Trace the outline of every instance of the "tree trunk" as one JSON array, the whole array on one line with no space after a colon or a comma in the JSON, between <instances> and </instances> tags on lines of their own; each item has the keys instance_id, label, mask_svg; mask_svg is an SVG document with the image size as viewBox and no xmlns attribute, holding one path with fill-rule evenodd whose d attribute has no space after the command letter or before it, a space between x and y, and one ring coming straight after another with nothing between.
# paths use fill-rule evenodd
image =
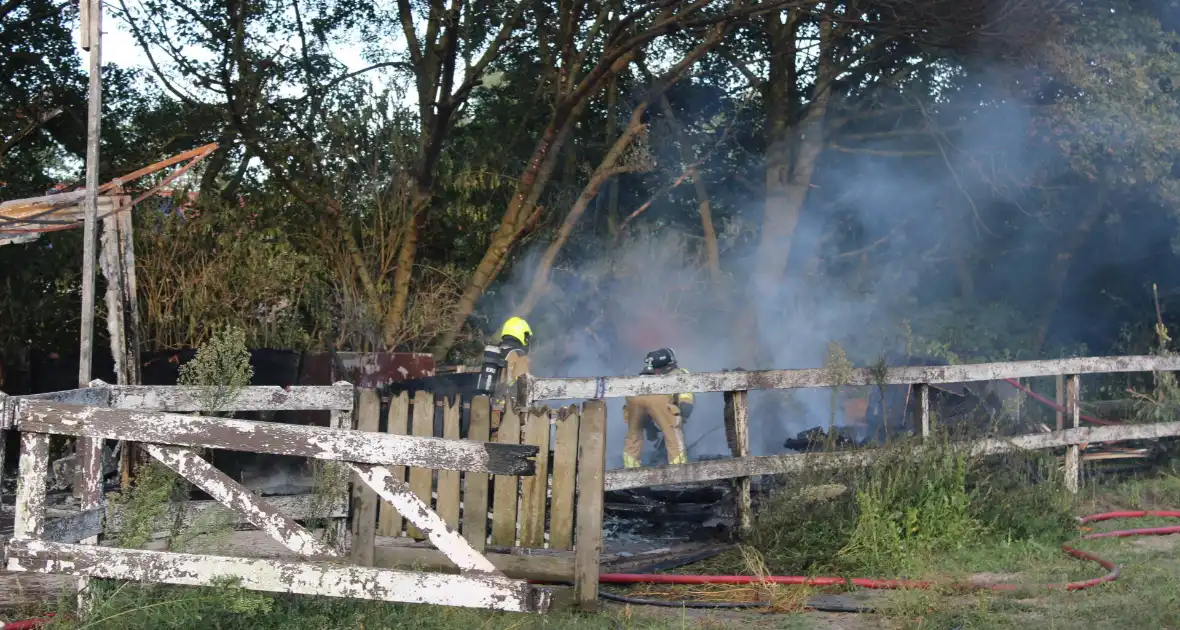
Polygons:
<instances>
[{"instance_id":1,"label":"tree trunk","mask_svg":"<svg viewBox=\"0 0 1180 630\"><path fill-rule=\"evenodd\" d=\"M792 112L797 111L793 90L795 70L797 23L793 14L784 25L776 23L777 17L771 17L771 72L768 84L768 127L770 140L765 170L766 200L760 247L760 271L772 282L781 279L786 271L795 231L810 188L815 165L824 148L825 140L824 124L828 102L831 96L833 41L831 23L823 20L820 25L819 59L811 98L803 118L798 125L791 125Z\"/></svg>"},{"instance_id":2,"label":"tree trunk","mask_svg":"<svg viewBox=\"0 0 1180 630\"><path fill-rule=\"evenodd\" d=\"M559 109L537 144L512 198L484 254L466 285L460 299L452 322L435 345L433 352L437 361L444 360L478 301L503 265L503 261L512 247L544 188L551 177L563 144L583 107L577 107L575 111L567 116Z\"/></svg>"},{"instance_id":3,"label":"tree trunk","mask_svg":"<svg viewBox=\"0 0 1180 630\"><path fill-rule=\"evenodd\" d=\"M394 274L393 299L384 319L382 330L384 344L387 351L393 351L398 333L402 327L410 293L412 274L422 221L432 196L429 191L417 189L411 201L410 215L399 245L396 268Z\"/></svg>"},{"instance_id":4,"label":"tree trunk","mask_svg":"<svg viewBox=\"0 0 1180 630\"><path fill-rule=\"evenodd\" d=\"M633 112L629 125L615 142L597 168L571 208L557 234L546 250L539 262L528 292L514 312L516 316L527 317L535 307L538 301L548 291L551 269L560 251L568 239L574 227L590 203L596 196L603 183L617 175L636 169L625 166L617 168L618 161L638 133L643 130L642 117L647 107L647 103L641 103Z\"/></svg>"},{"instance_id":5,"label":"tree trunk","mask_svg":"<svg viewBox=\"0 0 1180 630\"><path fill-rule=\"evenodd\" d=\"M1100 189L1094 200L1079 219L1072 233L1063 241L1057 255L1049 267L1046 280L1046 290L1042 295L1042 310L1038 321L1034 352L1038 357L1043 349L1063 295L1073 259L1085 245L1092 229L1105 212L1105 195Z\"/></svg>"},{"instance_id":6,"label":"tree trunk","mask_svg":"<svg viewBox=\"0 0 1180 630\"><path fill-rule=\"evenodd\" d=\"M661 106L664 114L676 131L682 163L689 168L689 175L693 180L695 192L698 200L698 205L706 251L706 262L710 275L711 280L716 283L720 280L721 276L717 238L711 214L711 202L699 171L695 166L689 166L696 161L689 148L687 139L665 94L661 96Z\"/></svg>"}]
</instances>

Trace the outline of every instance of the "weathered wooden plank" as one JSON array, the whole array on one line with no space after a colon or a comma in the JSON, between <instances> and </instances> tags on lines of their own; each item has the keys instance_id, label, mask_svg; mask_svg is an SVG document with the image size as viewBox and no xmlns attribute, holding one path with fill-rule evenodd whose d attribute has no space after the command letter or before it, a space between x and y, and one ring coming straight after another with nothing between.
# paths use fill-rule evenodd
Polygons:
<instances>
[{"instance_id":1,"label":"weathered wooden plank","mask_svg":"<svg viewBox=\"0 0 1180 630\"><path fill-rule=\"evenodd\" d=\"M460 473L456 471L441 470L438 474L437 493L437 511L450 528L458 531L459 527L460 505ZM453 401L443 400L444 409L443 438L450 440L460 440L460 422L461 400L457 395Z\"/></svg>"},{"instance_id":2,"label":"weathered wooden plank","mask_svg":"<svg viewBox=\"0 0 1180 630\"><path fill-rule=\"evenodd\" d=\"M347 517L349 507L347 497L337 497L335 502L325 507L322 498L312 494L304 495L272 496L263 498L267 504L293 520L300 521ZM216 501L201 500L185 502L182 518L182 527L192 527L200 521L223 523L229 522L238 527L248 524L240 513ZM106 510L106 533L109 535L120 530L123 522L123 506L109 501ZM167 532L172 528L178 515L179 504L173 504L168 511L157 519L155 526L157 532Z\"/></svg>"},{"instance_id":3,"label":"weathered wooden plank","mask_svg":"<svg viewBox=\"0 0 1180 630\"><path fill-rule=\"evenodd\" d=\"M850 375L842 375L838 384L824 368L750 371L586 378L533 378L518 379L517 404L526 407L537 401L607 398L655 394L671 394L687 391L700 393L767 389L817 388L844 385L850 386L877 385L879 380L871 368L854 369ZM1180 371L1180 357L1140 356L1093 357L1052 360L937 366L890 367L882 384L905 385L921 383L934 384L1050 376L1058 374L1079 374L1166 371Z\"/></svg>"},{"instance_id":4,"label":"weathered wooden plank","mask_svg":"<svg viewBox=\"0 0 1180 630\"><path fill-rule=\"evenodd\" d=\"M556 414L557 430L555 438L550 516L550 548L564 550L573 549L574 515L574 507L577 465L578 436L580 424L580 414L576 406L571 406L557 410Z\"/></svg>"},{"instance_id":5,"label":"weathered wooden plank","mask_svg":"<svg viewBox=\"0 0 1180 630\"><path fill-rule=\"evenodd\" d=\"M551 426L549 408L535 408L528 413L523 431L523 442L539 447L536 462L536 474L522 480L521 489L520 536L520 546L526 548L543 548L545 544L544 534L545 530L548 487L548 461Z\"/></svg>"},{"instance_id":6,"label":"weathered wooden plank","mask_svg":"<svg viewBox=\"0 0 1180 630\"><path fill-rule=\"evenodd\" d=\"M411 433L415 436L429 438L433 436L435 407L433 394L422 389L414 393L411 427ZM424 467L410 467L409 472L409 487L429 508L432 499L434 470L432 465ZM423 532L412 525L413 519L403 511L403 515L409 522L406 527L407 536L420 540L425 537Z\"/></svg>"},{"instance_id":7,"label":"weathered wooden plank","mask_svg":"<svg viewBox=\"0 0 1180 630\"><path fill-rule=\"evenodd\" d=\"M572 554L564 556L536 555L522 555L499 553L490 553L485 555L495 568L509 578L524 579L552 582L572 582L574 577L574 563ZM376 549L376 567L455 573L459 572L454 564L441 552L435 549L416 547L389 547L381 546Z\"/></svg>"},{"instance_id":8,"label":"weathered wooden plank","mask_svg":"<svg viewBox=\"0 0 1180 630\"><path fill-rule=\"evenodd\" d=\"M475 550L483 553L487 542L487 516L489 504L490 480L488 474L467 472L464 477L462 516L462 530L465 537ZM488 441L490 434L490 399L486 396L478 396L471 401L470 419L468 431L468 439L476 441Z\"/></svg>"},{"instance_id":9,"label":"weathered wooden plank","mask_svg":"<svg viewBox=\"0 0 1180 630\"><path fill-rule=\"evenodd\" d=\"M21 447L15 503L14 539L42 537L46 516L46 491L49 463L49 435L34 433L22 433L21 438Z\"/></svg>"},{"instance_id":10,"label":"weathered wooden plank","mask_svg":"<svg viewBox=\"0 0 1180 630\"><path fill-rule=\"evenodd\" d=\"M525 475L533 474L535 447L448 441L443 439L366 433L331 428L184 415L160 412L142 412L113 409L83 408L47 402L19 401L17 424L19 430L113 439L307 457L329 460Z\"/></svg>"},{"instance_id":11,"label":"weathered wooden plank","mask_svg":"<svg viewBox=\"0 0 1180 630\"><path fill-rule=\"evenodd\" d=\"M491 544L510 547L515 546L517 535L518 477L506 475L497 475L494 479L494 490ZM496 437L497 443L505 446L519 444L521 431L520 418L510 404L502 414Z\"/></svg>"},{"instance_id":12,"label":"weathered wooden plank","mask_svg":"<svg viewBox=\"0 0 1180 630\"><path fill-rule=\"evenodd\" d=\"M353 470L386 501L392 505L438 549L451 559L462 572L496 572L495 567L469 544L436 513L430 509L429 496L425 501L404 483L393 478L387 468L362 464L350 464Z\"/></svg>"},{"instance_id":13,"label":"weathered wooden plank","mask_svg":"<svg viewBox=\"0 0 1180 630\"><path fill-rule=\"evenodd\" d=\"M915 411L917 418L917 424L920 429L923 439L929 437L931 429L930 422L929 395L929 385L922 383L914 386L913 388L916 400L916 407Z\"/></svg>"},{"instance_id":14,"label":"weathered wooden plank","mask_svg":"<svg viewBox=\"0 0 1180 630\"><path fill-rule=\"evenodd\" d=\"M3 506L4 490L6 486L4 482L6 467L5 457L8 449L8 442L10 437L10 433L9 429L12 425L12 413L11 409L15 406L9 404L9 397L0 391L0 506ZM0 562L2 562L2 552L0 552Z\"/></svg>"},{"instance_id":15,"label":"weathered wooden plank","mask_svg":"<svg viewBox=\"0 0 1180 630\"><path fill-rule=\"evenodd\" d=\"M407 392L403 392L391 398L389 408L386 433L396 435L407 435L409 419L409 400ZM389 504L382 502L379 509L379 516L378 535L390 537L400 536L403 529L403 520L401 515ZM400 481L406 481L406 468L402 466L390 466L389 468L393 477Z\"/></svg>"},{"instance_id":16,"label":"weathered wooden plank","mask_svg":"<svg viewBox=\"0 0 1180 630\"><path fill-rule=\"evenodd\" d=\"M202 386L116 386L112 388L111 406L117 409L131 409L143 411L190 412L205 411L327 410L340 409L351 409L353 401L353 388L350 383L341 382L330 386L292 386L287 388L275 386L253 386L242 388L238 395L221 409L210 410L204 409L206 397Z\"/></svg>"},{"instance_id":17,"label":"weathered wooden plank","mask_svg":"<svg viewBox=\"0 0 1180 630\"><path fill-rule=\"evenodd\" d=\"M109 407L113 396L112 387L90 386L92 387L54 392L13 397L14 400L28 400L35 401L56 402L64 404L103 407ZM103 381L93 381L97 385Z\"/></svg>"},{"instance_id":18,"label":"weathered wooden plank","mask_svg":"<svg viewBox=\"0 0 1180 630\"><path fill-rule=\"evenodd\" d=\"M1060 431L1065 429L1064 422L1064 416L1061 410L1064 406L1064 397L1065 393L1064 376L1059 374L1055 378L1055 401L1058 407L1055 412L1056 430Z\"/></svg>"},{"instance_id":19,"label":"weathered wooden plank","mask_svg":"<svg viewBox=\"0 0 1180 630\"><path fill-rule=\"evenodd\" d=\"M1072 444L1067 447L1064 470L1064 480L1067 490L1075 494L1079 491L1080 475L1080 447L1076 444ZM1067 380L1066 393L1066 406L1069 425L1071 429L1075 429L1079 426L1080 416L1080 377L1076 375L1070 375Z\"/></svg>"},{"instance_id":20,"label":"weathered wooden plank","mask_svg":"<svg viewBox=\"0 0 1180 630\"><path fill-rule=\"evenodd\" d=\"M577 476L578 499L577 506L577 527L575 547L575 598L579 607L590 612L597 609L599 565L603 542L603 519L605 464L606 407L602 401L588 401L583 406L579 439L579 464Z\"/></svg>"},{"instance_id":21,"label":"weathered wooden plank","mask_svg":"<svg viewBox=\"0 0 1180 630\"><path fill-rule=\"evenodd\" d=\"M99 536L104 530L103 518L105 513L104 506L92 509L73 513L67 516L50 519L46 522L42 538L53 542L74 543Z\"/></svg>"},{"instance_id":22,"label":"weathered wooden plank","mask_svg":"<svg viewBox=\"0 0 1180 630\"><path fill-rule=\"evenodd\" d=\"M235 510L251 523L288 548L301 555L334 557L338 555L335 550L317 539L291 519L281 514L238 483L190 451L176 447L145 443L144 448L150 455L205 492L214 499Z\"/></svg>"},{"instance_id":23,"label":"weathered wooden plank","mask_svg":"<svg viewBox=\"0 0 1180 630\"><path fill-rule=\"evenodd\" d=\"M160 552L56 543L37 540L14 540L9 546L9 563L13 570L43 573L62 573L108 579L202 587L219 578L236 578L243 588L260 591L488 609L515 612L544 613L549 609L550 590L496 575L476 574L459 576L318 563Z\"/></svg>"},{"instance_id":24,"label":"weathered wooden plank","mask_svg":"<svg viewBox=\"0 0 1180 630\"><path fill-rule=\"evenodd\" d=\"M683 465L611 470L606 472L606 490L610 491L634 488L721 480L746 476L794 474L809 470L871 465L878 455L880 449L870 449L852 453L816 453L757 456L740 459L713 460L687 463ZM1071 444L1104 443L1132 440L1151 440L1167 437L1180 436L1180 422L1084 427L1057 432L1032 434L1006 438L991 438L955 445L974 456L990 455L1019 450L1039 450L1063 447Z\"/></svg>"},{"instance_id":25,"label":"weathered wooden plank","mask_svg":"<svg viewBox=\"0 0 1180 630\"><path fill-rule=\"evenodd\" d=\"M352 561L362 566L374 566L374 548L376 537L379 498L374 490L357 477L353 482L354 514L352 548ZM366 388L360 390L357 408L357 431L377 432L379 428L380 412L380 400L375 390Z\"/></svg>"},{"instance_id":26,"label":"weathered wooden plank","mask_svg":"<svg viewBox=\"0 0 1180 630\"><path fill-rule=\"evenodd\" d=\"M728 413L732 419L734 435L732 454L736 458L750 457L748 395L746 391L725 392L725 401ZM735 496L738 532L740 537L745 538L749 536L752 530L753 514L751 491L751 479L747 476L737 478Z\"/></svg>"}]
</instances>

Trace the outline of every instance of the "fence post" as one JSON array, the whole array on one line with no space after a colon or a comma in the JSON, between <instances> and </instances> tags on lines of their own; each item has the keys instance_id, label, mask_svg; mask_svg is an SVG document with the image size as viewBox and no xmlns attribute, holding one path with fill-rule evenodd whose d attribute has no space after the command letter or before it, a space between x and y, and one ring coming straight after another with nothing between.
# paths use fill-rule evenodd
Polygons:
<instances>
[{"instance_id":1,"label":"fence post","mask_svg":"<svg viewBox=\"0 0 1180 630\"><path fill-rule=\"evenodd\" d=\"M925 383L914 384L916 403L915 410L923 441L929 438L931 430L930 421L929 398L929 385Z\"/></svg>"},{"instance_id":2,"label":"fence post","mask_svg":"<svg viewBox=\"0 0 1180 630\"><path fill-rule=\"evenodd\" d=\"M603 515L605 484L605 445L606 411L605 404L601 399L584 402L579 435L577 482L577 502L575 546L574 586L575 602L580 609L590 612L597 610L599 566L603 542Z\"/></svg>"},{"instance_id":3,"label":"fence post","mask_svg":"<svg viewBox=\"0 0 1180 630\"><path fill-rule=\"evenodd\" d=\"M351 555L354 563L364 566L374 566L375 541L377 521L378 499L375 491L354 473L353 478L353 504L352 546ZM357 431L379 432L380 402L375 390L368 388L359 390L356 419Z\"/></svg>"},{"instance_id":4,"label":"fence post","mask_svg":"<svg viewBox=\"0 0 1180 630\"><path fill-rule=\"evenodd\" d=\"M1057 373L1054 380L1057 382L1057 407L1062 407L1066 404L1066 376ZM1057 431L1062 431L1066 426L1066 415L1062 414L1060 408L1056 410L1057 426Z\"/></svg>"},{"instance_id":5,"label":"fence post","mask_svg":"<svg viewBox=\"0 0 1180 630\"><path fill-rule=\"evenodd\" d=\"M356 429L353 408L345 410L341 409L331 410L329 424L331 428L340 429ZM325 524L325 531L334 530L334 541L337 548L342 550L349 530L348 517L341 519L330 518L329 521L335 521L334 529L331 522ZM353 391L353 405L356 405L355 386L345 381L338 381L333 383L333 387L347 387ZM345 489L342 499L348 504L351 496L351 489Z\"/></svg>"},{"instance_id":6,"label":"fence post","mask_svg":"<svg viewBox=\"0 0 1180 630\"><path fill-rule=\"evenodd\" d=\"M8 396L0 390L0 505L3 505L3 497L5 462L5 454L7 450L9 431L12 422L11 411Z\"/></svg>"},{"instance_id":7,"label":"fence post","mask_svg":"<svg viewBox=\"0 0 1180 630\"><path fill-rule=\"evenodd\" d=\"M733 428L733 442L730 446L732 456L736 458L750 457L749 436L748 391L730 391L724 393L728 417L732 418ZM739 477L736 482L736 507L738 532L740 539L748 537L752 529L752 521L751 477Z\"/></svg>"},{"instance_id":8,"label":"fence post","mask_svg":"<svg viewBox=\"0 0 1180 630\"><path fill-rule=\"evenodd\" d=\"M1074 429L1078 428L1080 419L1080 375L1068 375L1066 390L1066 406L1069 428ZM1067 447L1064 470L1066 488L1072 493L1077 494L1079 490L1080 464L1080 447L1076 443Z\"/></svg>"}]
</instances>

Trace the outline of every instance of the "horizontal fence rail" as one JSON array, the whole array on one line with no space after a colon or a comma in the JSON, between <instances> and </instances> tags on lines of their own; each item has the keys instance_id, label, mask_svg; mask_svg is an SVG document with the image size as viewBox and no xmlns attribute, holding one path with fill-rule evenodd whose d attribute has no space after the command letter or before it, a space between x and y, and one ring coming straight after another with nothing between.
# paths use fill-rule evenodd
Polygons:
<instances>
[{"instance_id":1,"label":"horizontal fence rail","mask_svg":"<svg viewBox=\"0 0 1180 630\"><path fill-rule=\"evenodd\" d=\"M341 382L331 386L253 386L242 388L229 397L220 397L208 390L217 388L194 386L131 386L111 385L96 381L91 387L40 394L13 396L13 400L57 402L65 404L95 406L144 411L191 412L202 411L299 411L351 409L353 402L353 385ZM217 410L208 409L210 399L225 398L217 403Z\"/></svg>"},{"instance_id":2,"label":"horizontal fence rail","mask_svg":"<svg viewBox=\"0 0 1180 630\"><path fill-rule=\"evenodd\" d=\"M742 477L799 473L805 470L827 469L870 465L881 453L881 449L869 449L859 452L831 453L796 453L773 456L762 456L693 462L679 465L631 469L616 469L607 471L605 486L607 491L620 490L651 486L711 481ZM1078 428L1039 434L1032 434L1006 438L991 438L956 444L949 446L977 457L1021 450L1038 450L1069 446L1133 440L1147 440L1180 436L1180 422ZM918 455L923 447L914 447L913 454Z\"/></svg>"},{"instance_id":3,"label":"horizontal fence rail","mask_svg":"<svg viewBox=\"0 0 1180 630\"><path fill-rule=\"evenodd\" d=\"M839 386L934 384L1040 377L1053 375L1166 371L1180 371L1180 357L1140 356L1091 357L1050 360L935 366L910 366L888 367L883 380L877 371L869 368L858 368L837 377L825 368L782 370L740 371L659 375L579 378L539 378L522 376L518 380L516 397L518 405L528 407L535 402L552 400L596 399L687 392L701 393L754 390L815 388Z\"/></svg>"},{"instance_id":4,"label":"horizontal fence rail","mask_svg":"<svg viewBox=\"0 0 1180 630\"><path fill-rule=\"evenodd\" d=\"M16 428L21 431L39 433L242 451L384 465L418 466L431 468L513 475L532 475L535 469L536 446L453 441L436 438L353 432L323 427L183 415L163 412L85 407L52 402L21 400L16 402Z\"/></svg>"}]
</instances>

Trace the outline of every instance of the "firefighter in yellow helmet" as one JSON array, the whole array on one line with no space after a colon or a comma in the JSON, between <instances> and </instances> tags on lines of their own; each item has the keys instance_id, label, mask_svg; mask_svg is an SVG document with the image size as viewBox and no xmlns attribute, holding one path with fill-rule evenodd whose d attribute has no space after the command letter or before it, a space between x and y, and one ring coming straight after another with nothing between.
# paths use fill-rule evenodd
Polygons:
<instances>
[{"instance_id":1,"label":"firefighter in yellow helmet","mask_svg":"<svg viewBox=\"0 0 1180 630\"><path fill-rule=\"evenodd\" d=\"M665 394L626 397L624 416L628 429L624 444L623 460L625 468L636 468L641 466L645 431L650 430L652 423L663 435L669 465L688 463L683 431L683 424L692 413L695 398L691 392L669 395ZM679 366L672 348L663 348L649 353L645 359L645 366L641 374L652 374L689 373Z\"/></svg>"},{"instance_id":2,"label":"firefighter in yellow helmet","mask_svg":"<svg viewBox=\"0 0 1180 630\"><path fill-rule=\"evenodd\" d=\"M530 368L528 353L533 332L527 321L519 317L512 317L505 321L498 334L498 343L485 347L484 366L480 381L479 389L491 395L493 410L500 413L493 413L491 429L493 433L498 429L500 417L505 407L508 395L519 376L528 373Z\"/></svg>"},{"instance_id":3,"label":"firefighter in yellow helmet","mask_svg":"<svg viewBox=\"0 0 1180 630\"><path fill-rule=\"evenodd\" d=\"M530 366L528 353L532 336L532 331L527 321L519 317L512 317L505 321L499 333L501 347L505 349L505 358L508 365L502 382L506 388L511 388L519 376L529 372Z\"/></svg>"}]
</instances>

